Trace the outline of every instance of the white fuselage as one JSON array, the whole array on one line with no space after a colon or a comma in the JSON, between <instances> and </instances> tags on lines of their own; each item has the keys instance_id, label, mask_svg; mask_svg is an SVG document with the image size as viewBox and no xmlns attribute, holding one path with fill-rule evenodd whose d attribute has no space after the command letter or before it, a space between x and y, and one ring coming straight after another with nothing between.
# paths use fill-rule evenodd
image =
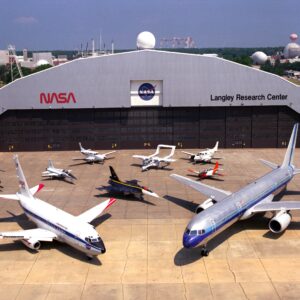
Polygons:
<instances>
[{"instance_id":1,"label":"white fuselage","mask_svg":"<svg viewBox=\"0 0 300 300\"><path fill-rule=\"evenodd\" d=\"M58 241L66 243L75 248L85 253L89 256L95 256L105 251L104 245L102 241L103 249L92 244L85 239L88 238L100 238L99 235L92 225L81 221L74 216L48 203L36 198L28 198L20 194L18 194L20 200L20 204L28 218L35 223L38 227L55 233Z\"/></svg>"}]
</instances>

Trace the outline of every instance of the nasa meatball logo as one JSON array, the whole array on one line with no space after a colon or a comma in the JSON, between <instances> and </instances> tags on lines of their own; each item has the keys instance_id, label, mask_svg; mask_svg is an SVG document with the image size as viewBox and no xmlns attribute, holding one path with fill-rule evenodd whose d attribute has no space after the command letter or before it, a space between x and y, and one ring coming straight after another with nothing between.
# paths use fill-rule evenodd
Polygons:
<instances>
[{"instance_id":1,"label":"nasa meatball logo","mask_svg":"<svg viewBox=\"0 0 300 300\"><path fill-rule=\"evenodd\" d=\"M141 99L145 101L148 101L152 99L155 95L155 86L149 83L144 83L139 87L138 92L138 94Z\"/></svg>"}]
</instances>

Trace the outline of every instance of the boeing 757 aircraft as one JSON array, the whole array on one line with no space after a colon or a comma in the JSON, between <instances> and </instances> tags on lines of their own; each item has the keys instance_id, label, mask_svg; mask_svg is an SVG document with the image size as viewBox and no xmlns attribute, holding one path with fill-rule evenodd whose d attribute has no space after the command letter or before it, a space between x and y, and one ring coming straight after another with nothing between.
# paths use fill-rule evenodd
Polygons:
<instances>
[{"instance_id":1,"label":"boeing 757 aircraft","mask_svg":"<svg viewBox=\"0 0 300 300\"><path fill-rule=\"evenodd\" d=\"M26 230L22 230L10 232L0 232L0 239L9 238L15 240L19 240L30 249L39 250L42 241L50 242L54 240L66 243L84 253L90 258L106 252L104 244L98 233L93 226L89 223L99 216L102 212L117 200L111 198L77 216L72 215L33 196L44 186L41 184L31 189L29 189L17 156L13 156L16 168L20 191L11 195L0 195L1 198L19 201L21 207L28 218L36 224L38 228Z\"/></svg>"},{"instance_id":2,"label":"boeing 757 aircraft","mask_svg":"<svg viewBox=\"0 0 300 300\"><path fill-rule=\"evenodd\" d=\"M273 170L238 191L233 193L206 185L175 174L169 175L174 179L196 190L209 197L209 198L196 208L196 215L189 223L183 235L183 243L184 247L189 248L195 247L199 245L202 246L202 255L207 256L208 252L206 246L209 240L237 221L246 219L257 213L272 211L273 215L269 223L269 229L274 233L281 233L287 228L291 221L291 217L290 210L300 210L300 201L292 201L272 202L274 196L286 187L293 177L295 175L300 173L300 169L297 169L293 164L293 159L297 136L298 124L295 123L289 143L282 165L280 166L268 161L260 160Z\"/></svg>"}]
</instances>

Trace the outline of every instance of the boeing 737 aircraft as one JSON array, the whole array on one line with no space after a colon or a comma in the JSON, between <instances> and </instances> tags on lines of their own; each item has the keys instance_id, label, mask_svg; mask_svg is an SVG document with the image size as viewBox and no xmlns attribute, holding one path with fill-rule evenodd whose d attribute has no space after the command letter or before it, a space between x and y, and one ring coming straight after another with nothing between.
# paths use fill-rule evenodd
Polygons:
<instances>
[{"instance_id":1,"label":"boeing 737 aircraft","mask_svg":"<svg viewBox=\"0 0 300 300\"><path fill-rule=\"evenodd\" d=\"M199 245L202 246L202 255L207 256L208 252L206 246L209 240L237 221L246 219L257 213L266 212L272 212L273 216L269 223L269 229L274 233L281 233L287 228L291 221L291 217L290 210L300 210L300 201L288 201L272 202L275 195L284 189L293 177L295 175L300 173L300 169L297 169L293 164L293 159L297 136L298 124L295 123L289 143L282 165L280 166L268 161L260 160L273 170L238 191L233 193L206 185L175 174L169 175L174 179L196 190L209 197L207 200L197 207L196 212L197 215L190 221L183 235L183 243L184 247L189 248L195 247Z\"/></svg>"},{"instance_id":2,"label":"boeing 737 aircraft","mask_svg":"<svg viewBox=\"0 0 300 300\"><path fill-rule=\"evenodd\" d=\"M0 238L9 238L15 240L19 240L30 249L39 250L42 241L50 242L54 240L66 243L84 253L90 258L106 252L104 244L98 233L93 226L89 223L99 216L103 211L115 202L115 199L111 198L77 216L72 215L33 196L44 186L39 185L31 189L29 189L17 156L14 156L14 158L20 190L16 194L8 195L0 195L0 197L12 200L17 200L27 217L37 225L37 229L22 230L10 232L0 232Z\"/></svg>"}]
</instances>

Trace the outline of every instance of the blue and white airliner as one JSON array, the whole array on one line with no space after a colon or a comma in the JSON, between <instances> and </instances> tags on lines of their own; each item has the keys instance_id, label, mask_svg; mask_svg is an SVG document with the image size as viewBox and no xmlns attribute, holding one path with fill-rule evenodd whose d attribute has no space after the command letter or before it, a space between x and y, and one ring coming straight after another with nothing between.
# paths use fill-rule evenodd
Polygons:
<instances>
[{"instance_id":1,"label":"blue and white airliner","mask_svg":"<svg viewBox=\"0 0 300 300\"><path fill-rule=\"evenodd\" d=\"M300 169L297 169L293 164L293 159L297 136L298 128L298 124L295 123L283 162L281 166L265 160L260 160L273 170L238 191L233 193L200 183L176 174L172 174L171 177L209 197L209 198L196 208L196 214L189 223L183 235L183 244L185 248L190 248L198 246L202 247L201 252L203 256L208 256L207 242L238 220L243 220L249 218L257 213L266 212L272 212L273 216L269 223L269 229L274 233L281 233L287 228L292 219L290 210L300 210L300 201L286 201L272 202L275 195L284 189L291 180L293 176L300 173Z\"/></svg>"},{"instance_id":2,"label":"blue and white airliner","mask_svg":"<svg viewBox=\"0 0 300 300\"><path fill-rule=\"evenodd\" d=\"M16 168L20 191L11 195L0 195L1 198L19 201L21 207L28 218L36 224L38 228L26 230L22 230L10 232L0 232L0 239L8 238L15 240L19 240L30 249L38 250L44 241L49 242L55 240L66 243L84 253L90 258L106 252L104 244L97 231L90 223L92 221L99 216L102 212L117 200L111 198L77 216L72 215L50 204L39 199L34 196L43 186L42 184L29 189L17 156L13 156Z\"/></svg>"}]
</instances>

